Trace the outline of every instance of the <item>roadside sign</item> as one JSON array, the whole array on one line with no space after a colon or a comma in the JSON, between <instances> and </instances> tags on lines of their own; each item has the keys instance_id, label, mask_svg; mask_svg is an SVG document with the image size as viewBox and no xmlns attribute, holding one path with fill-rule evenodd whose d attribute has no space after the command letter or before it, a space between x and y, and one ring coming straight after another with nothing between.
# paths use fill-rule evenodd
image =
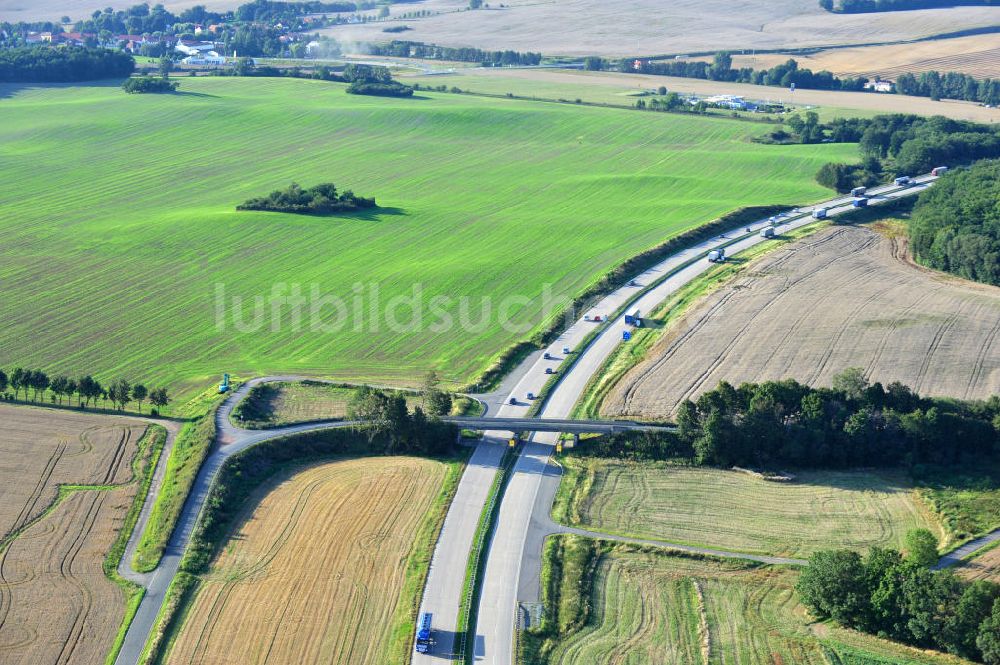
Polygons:
<instances>
[{"instance_id":1,"label":"roadside sign","mask_svg":"<svg viewBox=\"0 0 1000 665\"><path fill-rule=\"evenodd\" d=\"M628 341L630 340L632 336L630 331L623 331L623 341Z\"/></svg>"}]
</instances>

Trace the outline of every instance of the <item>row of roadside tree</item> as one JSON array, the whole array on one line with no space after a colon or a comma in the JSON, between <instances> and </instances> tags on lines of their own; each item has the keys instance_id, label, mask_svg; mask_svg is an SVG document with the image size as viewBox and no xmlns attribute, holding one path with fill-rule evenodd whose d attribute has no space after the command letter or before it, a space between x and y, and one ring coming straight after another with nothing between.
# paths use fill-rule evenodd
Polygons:
<instances>
[{"instance_id":1,"label":"row of roadside tree","mask_svg":"<svg viewBox=\"0 0 1000 665\"><path fill-rule=\"evenodd\" d=\"M141 383L133 383L123 378L114 379L106 387L90 375L73 378L63 374L52 376L41 370L17 367L8 374L0 369L0 396L15 400L22 399L26 401L44 402L47 396L52 404L72 404L75 395L78 408L97 407L99 400L102 408L109 402L115 409L122 410L135 401L141 413L143 402L148 401L154 406L154 411L168 405L170 399L166 388L149 388Z\"/></svg>"}]
</instances>

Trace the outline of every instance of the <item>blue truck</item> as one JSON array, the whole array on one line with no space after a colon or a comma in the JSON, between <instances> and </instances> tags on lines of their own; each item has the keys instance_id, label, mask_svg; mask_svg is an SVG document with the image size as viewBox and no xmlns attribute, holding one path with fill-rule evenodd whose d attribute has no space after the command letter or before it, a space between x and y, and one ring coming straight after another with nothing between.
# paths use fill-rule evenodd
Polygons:
<instances>
[{"instance_id":1,"label":"blue truck","mask_svg":"<svg viewBox=\"0 0 1000 665\"><path fill-rule=\"evenodd\" d=\"M428 612L422 614L418 627L416 638L416 643L415 648L417 653L429 653L432 646L432 614Z\"/></svg>"},{"instance_id":2,"label":"blue truck","mask_svg":"<svg viewBox=\"0 0 1000 665\"><path fill-rule=\"evenodd\" d=\"M637 308L625 314L624 321L625 324L637 327L642 327L642 319L640 314L640 310Z\"/></svg>"}]
</instances>

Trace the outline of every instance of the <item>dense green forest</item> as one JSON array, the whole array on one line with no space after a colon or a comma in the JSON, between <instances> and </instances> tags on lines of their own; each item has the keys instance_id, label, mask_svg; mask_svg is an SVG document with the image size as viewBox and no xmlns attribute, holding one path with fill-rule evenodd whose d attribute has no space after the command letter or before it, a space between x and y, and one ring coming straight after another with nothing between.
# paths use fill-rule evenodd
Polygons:
<instances>
[{"instance_id":1,"label":"dense green forest","mask_svg":"<svg viewBox=\"0 0 1000 665\"><path fill-rule=\"evenodd\" d=\"M724 382L695 401L685 400L678 415L676 434L624 434L596 439L580 447L583 452L601 456L641 459L687 459L696 464L729 467L736 465L764 468L786 465L815 468L842 468L931 464L946 465L967 463L990 458L1000 452L1000 395L985 402L965 402L922 397L900 383L868 385L860 370L853 369L836 376L832 388L811 388L792 380L741 384L738 388Z\"/></svg>"},{"instance_id":2,"label":"dense green forest","mask_svg":"<svg viewBox=\"0 0 1000 665\"><path fill-rule=\"evenodd\" d=\"M315 215L329 215L376 207L375 199L358 197L352 191L338 192L334 183L324 183L303 190L297 183L293 183L284 190L276 190L267 196L250 199L236 208L240 210L250 210L284 212Z\"/></svg>"},{"instance_id":3,"label":"dense green forest","mask_svg":"<svg viewBox=\"0 0 1000 665\"><path fill-rule=\"evenodd\" d=\"M864 118L837 119L822 125L814 113L807 113L805 120L792 118L786 128L771 133L770 140L785 142L796 140L805 143L814 143L824 140L859 143L861 162L857 164L827 164L820 169L816 179L824 185L845 193L855 186L867 186L888 180L890 175L913 175L925 173L938 166L957 166L983 159L1000 157L1000 130L988 125L936 116L928 118L923 116L896 114Z\"/></svg>"},{"instance_id":4,"label":"dense green forest","mask_svg":"<svg viewBox=\"0 0 1000 665\"><path fill-rule=\"evenodd\" d=\"M819 0L819 5L828 11L839 13L864 13L898 11L965 6L1000 6L1000 0Z\"/></svg>"},{"instance_id":5,"label":"dense green forest","mask_svg":"<svg viewBox=\"0 0 1000 665\"><path fill-rule=\"evenodd\" d=\"M873 548L864 558L852 550L828 550L815 553L801 574L797 587L801 599L815 617L833 619L846 626L923 648L932 648L993 665L1000 665L1000 585L987 581L966 582L950 571L934 571L928 567L937 561L936 538L925 530L916 530L907 535L907 557L892 549Z\"/></svg>"},{"instance_id":6,"label":"dense green forest","mask_svg":"<svg viewBox=\"0 0 1000 665\"><path fill-rule=\"evenodd\" d=\"M911 219L909 229L912 251L919 262L929 267L955 274L968 279L1000 286L1000 160L979 162L968 169L951 173L939 180L936 185L921 194Z\"/></svg>"},{"instance_id":7,"label":"dense green forest","mask_svg":"<svg viewBox=\"0 0 1000 665\"><path fill-rule=\"evenodd\" d=\"M74 47L56 48L45 46L0 49L0 82L70 82L129 77L135 69L135 61L131 56L122 52L108 49Z\"/></svg>"}]
</instances>

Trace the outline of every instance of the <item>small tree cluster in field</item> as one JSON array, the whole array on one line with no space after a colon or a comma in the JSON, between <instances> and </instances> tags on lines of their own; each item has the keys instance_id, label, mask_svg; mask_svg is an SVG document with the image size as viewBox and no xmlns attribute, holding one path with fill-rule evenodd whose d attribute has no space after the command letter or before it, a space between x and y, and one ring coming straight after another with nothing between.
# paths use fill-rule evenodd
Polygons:
<instances>
[{"instance_id":1,"label":"small tree cluster in field","mask_svg":"<svg viewBox=\"0 0 1000 665\"><path fill-rule=\"evenodd\" d=\"M937 561L936 539L928 530L918 529L907 534L906 556L895 550L875 547L864 557L851 550L825 550L814 554L798 580L797 589L801 600L817 618L830 618L846 626L923 648L937 649L991 665L1000 665L1000 585L984 580L967 582L948 570L934 571L928 567Z\"/></svg>"},{"instance_id":2,"label":"small tree cluster in field","mask_svg":"<svg viewBox=\"0 0 1000 665\"><path fill-rule=\"evenodd\" d=\"M356 196L352 191L338 192L334 183L322 183L310 188L303 189L297 183L293 183L285 190L276 190L267 196L250 199L238 206L236 210L246 210L269 211L316 215L329 215L376 207L375 199Z\"/></svg>"},{"instance_id":3,"label":"small tree cluster in field","mask_svg":"<svg viewBox=\"0 0 1000 665\"><path fill-rule=\"evenodd\" d=\"M170 81L166 76L161 77L143 76L128 78L121 86L126 93L133 94L166 93L175 92L178 86L177 82Z\"/></svg>"},{"instance_id":4,"label":"small tree cluster in field","mask_svg":"<svg viewBox=\"0 0 1000 665\"><path fill-rule=\"evenodd\" d=\"M348 414L351 419L364 421L366 430L371 440L384 437L386 441L385 454L417 453L430 454L445 454L451 445L452 426L442 422L435 416L429 417L421 407L415 407L411 414L408 409L405 395L399 392L389 392L367 386L361 386L355 393L348 407ZM439 404L430 408L440 408Z\"/></svg>"},{"instance_id":5,"label":"small tree cluster in field","mask_svg":"<svg viewBox=\"0 0 1000 665\"><path fill-rule=\"evenodd\" d=\"M347 89L347 93L365 95L400 97L408 97L413 95L413 88L393 80L387 67L349 63L345 68L342 75L350 84Z\"/></svg>"},{"instance_id":6,"label":"small tree cluster in field","mask_svg":"<svg viewBox=\"0 0 1000 665\"><path fill-rule=\"evenodd\" d=\"M50 403L62 405L64 401L70 405L75 395L78 408L87 408L100 402L102 407L109 401L115 409L122 410L135 401L141 414L143 403L148 400L157 410L170 402L166 387L150 389L143 384L134 384L123 378L113 380L108 386L104 386L89 374L75 379L65 375L50 376L42 370L28 369L17 367L8 374L0 369L0 397L9 400L19 400L23 391L23 401L44 402L47 394Z\"/></svg>"}]
</instances>

